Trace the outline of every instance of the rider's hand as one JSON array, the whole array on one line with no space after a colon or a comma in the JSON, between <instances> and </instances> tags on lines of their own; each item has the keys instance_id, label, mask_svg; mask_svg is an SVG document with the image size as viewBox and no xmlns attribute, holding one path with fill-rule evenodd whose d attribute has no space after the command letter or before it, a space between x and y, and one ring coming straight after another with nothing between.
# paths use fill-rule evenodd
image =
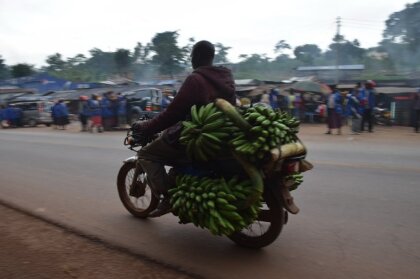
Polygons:
<instances>
[{"instance_id":1,"label":"rider's hand","mask_svg":"<svg viewBox=\"0 0 420 279\"><path fill-rule=\"evenodd\" d=\"M146 126L145 122L148 122L146 121L141 120L134 122L132 125L132 129L136 132L142 132L146 130Z\"/></svg>"}]
</instances>

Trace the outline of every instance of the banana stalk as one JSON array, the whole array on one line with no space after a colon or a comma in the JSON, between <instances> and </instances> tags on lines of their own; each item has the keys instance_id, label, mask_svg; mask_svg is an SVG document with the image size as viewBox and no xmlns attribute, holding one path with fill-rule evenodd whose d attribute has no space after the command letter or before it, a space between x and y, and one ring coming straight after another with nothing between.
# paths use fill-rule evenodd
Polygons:
<instances>
[{"instance_id":1,"label":"banana stalk","mask_svg":"<svg viewBox=\"0 0 420 279\"><path fill-rule=\"evenodd\" d=\"M252 187L255 189L252 192L238 209L242 209L247 208L252 205L259 201L262 195L264 189L264 185L261 173L256 167L245 159L240 155L235 152L233 152L233 154L236 159L241 165L250 178L252 183Z\"/></svg>"},{"instance_id":2,"label":"banana stalk","mask_svg":"<svg viewBox=\"0 0 420 279\"><path fill-rule=\"evenodd\" d=\"M218 98L215 102L216 106L233 122L242 130L245 131L249 131L252 127L241 115L236 109L236 108L227 101L223 99Z\"/></svg>"}]
</instances>

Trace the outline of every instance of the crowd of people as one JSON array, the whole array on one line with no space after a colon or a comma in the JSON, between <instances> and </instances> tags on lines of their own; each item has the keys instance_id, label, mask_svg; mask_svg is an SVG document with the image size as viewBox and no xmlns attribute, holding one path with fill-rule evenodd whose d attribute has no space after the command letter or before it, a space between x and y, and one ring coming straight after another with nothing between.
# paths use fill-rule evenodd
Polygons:
<instances>
[{"instance_id":1,"label":"crowd of people","mask_svg":"<svg viewBox=\"0 0 420 279\"><path fill-rule=\"evenodd\" d=\"M360 82L348 92L340 92L335 85L330 85L332 92L327 96L321 97L317 102L305 100L304 93L288 89L280 95L280 88L272 88L253 98L237 98L237 105L246 107L258 104L288 112L298 119L304 121L307 115L312 115L310 122L314 120L313 115L316 115L316 120L327 123L327 134L332 134L335 129L337 134L341 134L343 125L348 124L351 133L357 135L364 131L373 132L375 99L375 83L371 80L364 83ZM126 97L119 93L109 91L101 95L93 94L90 99L86 96L80 96L79 102L78 115L81 125L81 131L99 132L126 127L128 122L128 107ZM11 105L6 106L0 106L0 122L2 127L23 127L23 113L21 108ZM56 100L51 109L51 114L54 129L65 129L70 122L68 109L66 103L62 100ZM420 96L416 93L413 104L413 115L414 131L419 133L420 119ZM163 110L170 104L173 98L173 93L164 89L160 105Z\"/></svg>"},{"instance_id":2,"label":"crowd of people","mask_svg":"<svg viewBox=\"0 0 420 279\"><path fill-rule=\"evenodd\" d=\"M342 92L334 85L330 85L332 92L325 96L321 94L317 100L307 100L305 93L296 91L292 89L288 89L281 95L279 88L273 88L269 91L265 92L257 98L251 99L245 98L241 98L238 104L242 106L250 106L256 104L260 104L275 109L288 112L296 118L302 121L308 120L313 123L315 118L320 122L325 122L327 126L326 134L332 134L335 129L337 134L342 134L341 128L344 124L348 124L351 133L355 135L359 134L364 131L373 132L374 120L374 108L376 104L375 95L375 82L371 81L357 83L349 92ZM420 100L419 100L417 117L420 118ZM418 131L419 121L416 121L416 131Z\"/></svg>"},{"instance_id":3,"label":"crowd of people","mask_svg":"<svg viewBox=\"0 0 420 279\"><path fill-rule=\"evenodd\" d=\"M326 103L327 134L332 134L332 130L337 130L337 134L341 134L341 129L343 125L343 120L347 119L352 134L357 135L364 131L366 127L368 132L373 132L374 119L373 114L373 110L375 106L375 83L372 81L368 81L363 84L360 81L348 94L343 97L342 93L337 89L335 85L330 86L332 91L327 98Z\"/></svg>"},{"instance_id":4,"label":"crowd of people","mask_svg":"<svg viewBox=\"0 0 420 279\"><path fill-rule=\"evenodd\" d=\"M98 133L105 131L112 130L113 128L124 127L127 123L127 102L126 97L119 93L117 94L111 91L110 91L100 96L94 93L90 99L86 96L80 96L79 109L79 117L81 124L81 131L87 131L94 132L95 128Z\"/></svg>"}]
</instances>

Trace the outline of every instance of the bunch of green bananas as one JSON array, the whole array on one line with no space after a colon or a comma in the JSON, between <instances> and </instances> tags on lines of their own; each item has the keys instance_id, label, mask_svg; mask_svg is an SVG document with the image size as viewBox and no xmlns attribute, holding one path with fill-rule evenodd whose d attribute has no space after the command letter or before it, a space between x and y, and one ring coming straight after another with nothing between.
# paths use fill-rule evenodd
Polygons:
<instances>
[{"instance_id":1,"label":"bunch of green bananas","mask_svg":"<svg viewBox=\"0 0 420 279\"><path fill-rule=\"evenodd\" d=\"M232 132L240 130L236 127L232 125L234 124L226 118L223 112L218 110L213 102L199 108L195 104L191 109L191 121L183 121L183 128L180 139L180 142L186 146L187 154L191 160L206 161L217 156L223 148L226 148L226 139L230 136Z\"/></svg>"},{"instance_id":2,"label":"bunch of green bananas","mask_svg":"<svg viewBox=\"0 0 420 279\"><path fill-rule=\"evenodd\" d=\"M295 141L296 137L296 136L299 131L299 129L300 121L298 120L290 114L286 112L278 112L279 116L279 121L289 127L291 136Z\"/></svg>"},{"instance_id":3,"label":"bunch of green bananas","mask_svg":"<svg viewBox=\"0 0 420 279\"><path fill-rule=\"evenodd\" d=\"M303 181L303 174L301 173L295 173L293 174L288 175L284 178L285 182L285 185L288 186L289 190L292 191L298 188L298 187Z\"/></svg>"},{"instance_id":4,"label":"bunch of green bananas","mask_svg":"<svg viewBox=\"0 0 420 279\"><path fill-rule=\"evenodd\" d=\"M235 133L235 137L230 142L236 152L245 156L252 162L257 162L263 160L269 151L273 148L280 145L296 141L296 134L298 131L299 121L288 114L277 112L264 106L257 105L246 110L243 115L244 119L253 127L246 131L240 131Z\"/></svg>"},{"instance_id":5,"label":"bunch of green bananas","mask_svg":"<svg viewBox=\"0 0 420 279\"><path fill-rule=\"evenodd\" d=\"M261 200L245 208L241 208L241 206L249 195L252 194L253 189L250 180L239 181L237 177L231 178L228 182L223 178L218 178L200 177L187 175L177 176L176 186L168 191L172 199L170 199L174 214L178 215L181 223L186 223L191 222L196 226L209 229L214 235L229 235L236 231L239 231L252 223L258 215L261 204Z\"/></svg>"}]
</instances>

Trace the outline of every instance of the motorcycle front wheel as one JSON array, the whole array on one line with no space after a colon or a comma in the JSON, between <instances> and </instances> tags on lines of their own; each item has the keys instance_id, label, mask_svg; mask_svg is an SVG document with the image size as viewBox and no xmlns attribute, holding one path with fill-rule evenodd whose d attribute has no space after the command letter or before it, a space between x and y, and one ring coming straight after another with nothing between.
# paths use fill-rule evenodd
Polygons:
<instances>
[{"instance_id":1,"label":"motorcycle front wheel","mask_svg":"<svg viewBox=\"0 0 420 279\"><path fill-rule=\"evenodd\" d=\"M249 226L238 232L236 232L229 236L232 241L241 246L248 248L258 249L269 245L276 240L281 232L285 219L286 214L280 203L272 196L268 195L263 202L263 206L257 219Z\"/></svg>"},{"instance_id":2,"label":"motorcycle front wheel","mask_svg":"<svg viewBox=\"0 0 420 279\"><path fill-rule=\"evenodd\" d=\"M133 181L136 165L136 164L132 162L126 163L120 168L117 179L117 184L118 192L120 199L124 206L133 216L141 218L147 218L150 212L152 212L157 206L159 201L157 197L153 194L151 189L147 182L147 180L144 172L141 168L136 181L133 185Z\"/></svg>"}]
</instances>

